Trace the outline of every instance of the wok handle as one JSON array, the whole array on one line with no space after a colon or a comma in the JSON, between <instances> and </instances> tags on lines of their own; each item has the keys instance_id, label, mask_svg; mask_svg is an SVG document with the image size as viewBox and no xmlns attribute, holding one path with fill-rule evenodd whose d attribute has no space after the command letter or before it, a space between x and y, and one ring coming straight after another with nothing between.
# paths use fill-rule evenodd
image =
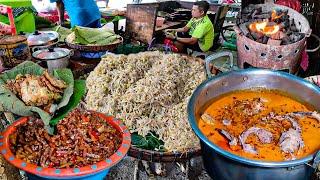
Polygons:
<instances>
[{"instance_id":1,"label":"wok handle","mask_svg":"<svg viewBox=\"0 0 320 180\"><path fill-rule=\"evenodd\" d=\"M320 48L320 39L317 35L313 34L310 35L313 36L318 42L318 46L316 48L312 49L306 49L307 52L315 52L319 50Z\"/></svg>"},{"instance_id":2,"label":"wok handle","mask_svg":"<svg viewBox=\"0 0 320 180\"><path fill-rule=\"evenodd\" d=\"M211 73L210 68L210 63L211 63L215 60L216 60L221 57L229 57L230 64L230 68L232 68L234 66L233 63L233 54L231 52L227 51L225 51L221 52L215 53L209 56L205 59L205 66L208 79L209 78L210 78L215 75Z\"/></svg>"}]
</instances>

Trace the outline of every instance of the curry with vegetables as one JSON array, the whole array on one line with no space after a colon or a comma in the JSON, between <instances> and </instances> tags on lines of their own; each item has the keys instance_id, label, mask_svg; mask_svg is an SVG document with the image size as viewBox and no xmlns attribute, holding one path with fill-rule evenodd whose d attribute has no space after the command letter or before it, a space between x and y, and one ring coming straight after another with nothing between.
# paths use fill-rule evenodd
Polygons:
<instances>
[{"instance_id":1,"label":"curry with vegetables","mask_svg":"<svg viewBox=\"0 0 320 180\"><path fill-rule=\"evenodd\" d=\"M299 159L314 153L320 149L320 115L314 108L291 97L282 92L271 90L255 89L257 90L249 90L237 91L223 95L213 100L202 109L204 110L199 116L198 125L200 129L210 140L221 148L225 150L245 158L267 161L278 161Z\"/></svg>"}]
</instances>

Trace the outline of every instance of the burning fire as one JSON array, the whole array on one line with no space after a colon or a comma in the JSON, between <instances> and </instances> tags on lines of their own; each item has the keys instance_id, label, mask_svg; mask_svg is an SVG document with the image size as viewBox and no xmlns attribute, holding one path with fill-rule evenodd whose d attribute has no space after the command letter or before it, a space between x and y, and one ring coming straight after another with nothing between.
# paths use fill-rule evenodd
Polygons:
<instances>
[{"instance_id":1,"label":"burning fire","mask_svg":"<svg viewBox=\"0 0 320 180\"><path fill-rule=\"evenodd\" d=\"M269 23L268 19L267 21L257 22L252 23L249 25L249 29L254 32L259 32L265 35L272 35L276 33L280 30L280 26L276 24L272 23ZM271 22L272 22L277 19L281 18L284 14L282 13L281 15L277 15L277 12L274 10L272 10L271 17Z\"/></svg>"},{"instance_id":2,"label":"burning fire","mask_svg":"<svg viewBox=\"0 0 320 180\"><path fill-rule=\"evenodd\" d=\"M277 11L276 10L272 10L271 17L271 21L273 21L280 18L284 15L283 13L279 15L277 15Z\"/></svg>"},{"instance_id":3,"label":"burning fire","mask_svg":"<svg viewBox=\"0 0 320 180\"><path fill-rule=\"evenodd\" d=\"M269 25L269 22L268 21L265 21L261 22L256 22L249 25L249 28L251 31L263 33L265 35L271 35L277 33L280 29L279 25Z\"/></svg>"}]
</instances>

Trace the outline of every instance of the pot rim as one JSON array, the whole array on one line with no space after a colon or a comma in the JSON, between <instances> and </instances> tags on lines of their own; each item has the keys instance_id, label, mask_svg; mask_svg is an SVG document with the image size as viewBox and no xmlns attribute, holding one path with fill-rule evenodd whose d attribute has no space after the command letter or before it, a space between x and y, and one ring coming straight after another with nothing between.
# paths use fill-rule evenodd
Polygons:
<instances>
[{"instance_id":1,"label":"pot rim","mask_svg":"<svg viewBox=\"0 0 320 180\"><path fill-rule=\"evenodd\" d=\"M37 31L39 34L30 33L26 35L28 41L29 47L33 47L50 46L55 45L59 40L59 36L61 35L55 31ZM56 37L49 40L50 41L43 42L39 42L29 41L30 36L38 36L42 34L50 34L50 33L55 35Z\"/></svg>"},{"instance_id":2,"label":"pot rim","mask_svg":"<svg viewBox=\"0 0 320 180\"><path fill-rule=\"evenodd\" d=\"M9 136L13 132L17 130L16 126L26 123L30 117L23 117L13 123L1 134L0 139L0 151L3 156L9 163L18 168L29 173L42 177L51 177L55 178L60 177L81 177L95 174L102 171L110 168L115 165L125 157L130 147L131 143L131 136L129 131L122 121L111 116L96 112L91 111L107 121L111 125L122 133L122 140L121 144L119 148L116 152L106 159L96 163L96 164L89 165L77 168L47 168L38 166L34 164L28 163L20 159L16 158L10 149Z\"/></svg>"},{"instance_id":3,"label":"pot rim","mask_svg":"<svg viewBox=\"0 0 320 180\"><path fill-rule=\"evenodd\" d=\"M193 108L196 103L196 98L209 82L213 81L217 81L222 78L231 74L237 74L241 75L248 74L268 74L272 73L292 80L301 83L306 86L316 91L320 94L320 88L317 86L303 79L288 73L273 70L261 69L250 68L250 69L241 70L237 70L225 73L220 74L204 81L204 82L199 85L193 93L189 101L187 109L189 122L193 130L200 140L219 154L229 159L248 165L260 167L280 168L281 167L292 167L300 165L305 164L313 160L316 152L313 154L300 159L289 161L283 161L279 162L273 161L261 161L245 158L234 154L224 150L209 140L201 131L198 126L196 121L194 108Z\"/></svg>"},{"instance_id":4,"label":"pot rim","mask_svg":"<svg viewBox=\"0 0 320 180\"><path fill-rule=\"evenodd\" d=\"M56 47L53 49L64 49L68 51L68 52L69 53L64 56L57 58L38 58L36 55L40 53L40 51L47 50L49 50L49 48L46 48L38 50L32 53L32 57L36 59L36 60L43 61L48 61L63 60L69 60L73 53L72 50L65 48L60 48Z\"/></svg>"}]
</instances>

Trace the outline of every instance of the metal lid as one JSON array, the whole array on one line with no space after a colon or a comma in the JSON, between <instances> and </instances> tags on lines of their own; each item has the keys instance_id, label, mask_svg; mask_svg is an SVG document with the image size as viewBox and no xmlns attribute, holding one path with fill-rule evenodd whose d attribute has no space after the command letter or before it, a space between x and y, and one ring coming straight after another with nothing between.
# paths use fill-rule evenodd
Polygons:
<instances>
[{"instance_id":1,"label":"metal lid","mask_svg":"<svg viewBox=\"0 0 320 180\"><path fill-rule=\"evenodd\" d=\"M35 33L31 34L30 33L27 37L28 41L28 45L32 47L33 46L43 46L53 44L53 43L58 41L59 35L57 32L53 31L35 31Z\"/></svg>"},{"instance_id":2,"label":"metal lid","mask_svg":"<svg viewBox=\"0 0 320 180\"><path fill-rule=\"evenodd\" d=\"M60 59L66 57L70 55L70 50L65 48L51 48L47 49L43 49L36 51L32 54L33 57L40 60L53 60Z\"/></svg>"}]
</instances>

